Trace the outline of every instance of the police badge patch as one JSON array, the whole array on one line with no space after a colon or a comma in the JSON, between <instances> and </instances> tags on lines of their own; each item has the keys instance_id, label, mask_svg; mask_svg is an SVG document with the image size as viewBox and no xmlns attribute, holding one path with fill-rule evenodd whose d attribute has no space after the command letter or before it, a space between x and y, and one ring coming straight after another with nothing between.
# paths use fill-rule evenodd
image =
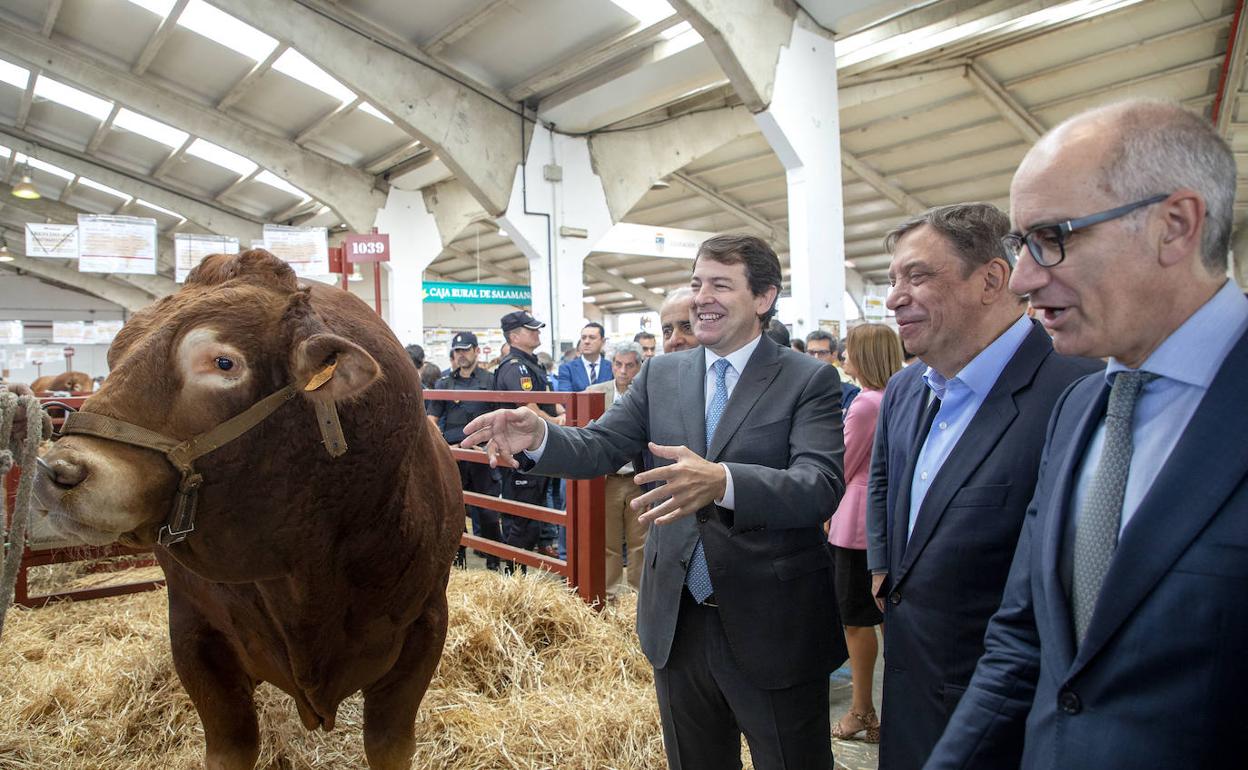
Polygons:
<instances>
[{"instance_id":1,"label":"police badge patch","mask_svg":"<svg viewBox=\"0 0 1248 770\"><path fill-rule=\"evenodd\" d=\"M520 379L520 385L523 391L530 391L533 389L533 385L532 378L527 376L521 376Z\"/></svg>"}]
</instances>

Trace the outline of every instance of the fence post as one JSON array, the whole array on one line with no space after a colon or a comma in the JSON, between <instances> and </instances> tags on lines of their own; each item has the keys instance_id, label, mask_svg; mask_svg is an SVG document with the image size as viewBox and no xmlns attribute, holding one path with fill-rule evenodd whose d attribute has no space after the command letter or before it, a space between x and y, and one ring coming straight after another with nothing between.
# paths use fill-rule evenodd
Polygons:
<instances>
[{"instance_id":1,"label":"fence post","mask_svg":"<svg viewBox=\"0 0 1248 770\"><path fill-rule=\"evenodd\" d=\"M579 532L576 539L578 550L576 568L578 591L585 601L596 607L604 606L606 593L605 556L605 478L599 477L594 479L576 482L576 504L573 527ZM578 427L582 427L602 415L605 409L605 394L582 392L575 395L574 400Z\"/></svg>"}]
</instances>

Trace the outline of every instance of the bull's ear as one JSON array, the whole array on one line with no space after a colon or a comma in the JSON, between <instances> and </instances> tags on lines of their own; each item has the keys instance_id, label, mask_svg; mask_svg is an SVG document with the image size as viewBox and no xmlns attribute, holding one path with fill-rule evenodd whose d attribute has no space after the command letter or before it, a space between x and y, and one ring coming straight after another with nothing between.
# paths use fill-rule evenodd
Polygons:
<instances>
[{"instance_id":1,"label":"bull's ear","mask_svg":"<svg viewBox=\"0 0 1248 770\"><path fill-rule=\"evenodd\" d=\"M360 395L380 377L380 368L376 360L360 346L342 337L328 333L316 333L296 344L291 364L294 382L311 398L338 401L350 400Z\"/></svg>"}]
</instances>

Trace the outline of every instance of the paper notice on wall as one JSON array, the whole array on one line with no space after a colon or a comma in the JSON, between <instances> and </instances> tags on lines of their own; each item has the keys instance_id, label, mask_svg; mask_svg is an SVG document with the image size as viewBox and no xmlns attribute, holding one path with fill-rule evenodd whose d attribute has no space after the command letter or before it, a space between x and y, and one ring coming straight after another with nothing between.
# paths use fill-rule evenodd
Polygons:
<instances>
[{"instance_id":1,"label":"paper notice on wall","mask_svg":"<svg viewBox=\"0 0 1248 770\"><path fill-rule=\"evenodd\" d=\"M51 224L27 223L25 227L25 247L27 256L34 258L78 259L78 226L70 224Z\"/></svg>"},{"instance_id":2,"label":"paper notice on wall","mask_svg":"<svg viewBox=\"0 0 1248 770\"><path fill-rule=\"evenodd\" d=\"M98 321L94 322L93 327L94 343L99 344L111 344L114 339L120 331L124 323L122 320L109 320L107 321Z\"/></svg>"},{"instance_id":3,"label":"paper notice on wall","mask_svg":"<svg viewBox=\"0 0 1248 770\"><path fill-rule=\"evenodd\" d=\"M24 341L23 321L0 321L0 344L22 344Z\"/></svg>"},{"instance_id":4,"label":"paper notice on wall","mask_svg":"<svg viewBox=\"0 0 1248 770\"><path fill-rule=\"evenodd\" d=\"M239 252L239 239L225 236L180 233L175 235L175 282L184 283L189 272L201 262L208 255L217 253L228 254L235 254Z\"/></svg>"},{"instance_id":5,"label":"paper notice on wall","mask_svg":"<svg viewBox=\"0 0 1248 770\"><path fill-rule=\"evenodd\" d=\"M155 219L119 216L95 215L78 215L79 272L96 272L155 275L157 271L157 224Z\"/></svg>"},{"instance_id":6,"label":"paper notice on wall","mask_svg":"<svg viewBox=\"0 0 1248 770\"><path fill-rule=\"evenodd\" d=\"M87 343L86 334L87 323L81 321L53 321L53 343L73 345Z\"/></svg>"},{"instance_id":7,"label":"paper notice on wall","mask_svg":"<svg viewBox=\"0 0 1248 770\"><path fill-rule=\"evenodd\" d=\"M266 224L263 229L265 249L286 262L292 267L298 276L320 276L329 274L328 239L327 229L323 227L295 227Z\"/></svg>"},{"instance_id":8,"label":"paper notice on wall","mask_svg":"<svg viewBox=\"0 0 1248 770\"><path fill-rule=\"evenodd\" d=\"M26 355L24 350L10 350L8 354L7 369L14 370L24 369L27 365Z\"/></svg>"},{"instance_id":9,"label":"paper notice on wall","mask_svg":"<svg viewBox=\"0 0 1248 770\"><path fill-rule=\"evenodd\" d=\"M60 362L64 360L64 356L62 348L54 346L41 346L33 347L27 347L25 353L28 364L33 365L46 365L50 363Z\"/></svg>"}]
</instances>

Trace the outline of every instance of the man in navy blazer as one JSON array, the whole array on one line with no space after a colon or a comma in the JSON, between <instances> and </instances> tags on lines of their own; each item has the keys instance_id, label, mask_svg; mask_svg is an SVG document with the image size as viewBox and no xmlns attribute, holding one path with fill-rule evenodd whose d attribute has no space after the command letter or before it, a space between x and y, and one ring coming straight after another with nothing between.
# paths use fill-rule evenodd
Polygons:
<instances>
[{"instance_id":1,"label":"man in navy blazer","mask_svg":"<svg viewBox=\"0 0 1248 770\"><path fill-rule=\"evenodd\" d=\"M1009 227L1008 216L988 203L967 203L934 208L901 224L884 241L891 254L889 308L895 312L902 340L923 362L895 374L885 391L875 437L868 500L868 566L886 615L880 770L919 770L937 742L982 653L983 632L1000 601L1026 506L1031 498L1047 419L1057 398L1071 382L1098 367L1099 363L1057 355L1042 328L1024 315L1024 303L1007 288L1011 267L1000 244ZM852 731L871 718L850 713L841 722L842 731Z\"/></svg>"},{"instance_id":2,"label":"man in navy blazer","mask_svg":"<svg viewBox=\"0 0 1248 770\"><path fill-rule=\"evenodd\" d=\"M556 389L564 392L580 392L586 390L590 385L610 381L614 378L611 363L602 353L605 342L605 329L600 323L590 322L583 327L579 345L582 355L560 365L558 372Z\"/></svg>"},{"instance_id":3,"label":"man in navy blazer","mask_svg":"<svg viewBox=\"0 0 1248 770\"><path fill-rule=\"evenodd\" d=\"M1001 768L1000 756L1018 756L1027 770L1244 767L1243 731L1248 722L1248 610L1248 455L1242 449L1248 418L1241 389L1248 378L1248 301L1225 276L1237 174L1233 153L1205 120L1173 104L1132 100L1077 115L1046 134L1028 153L1011 183L1013 234L1007 239L1019 262L1010 287L1029 298L1061 353L1110 357L1106 370L1079 381L1060 398L1049 426L1035 497L1029 507L1003 600L987 631L984 656L927 768Z\"/></svg>"}]
</instances>

